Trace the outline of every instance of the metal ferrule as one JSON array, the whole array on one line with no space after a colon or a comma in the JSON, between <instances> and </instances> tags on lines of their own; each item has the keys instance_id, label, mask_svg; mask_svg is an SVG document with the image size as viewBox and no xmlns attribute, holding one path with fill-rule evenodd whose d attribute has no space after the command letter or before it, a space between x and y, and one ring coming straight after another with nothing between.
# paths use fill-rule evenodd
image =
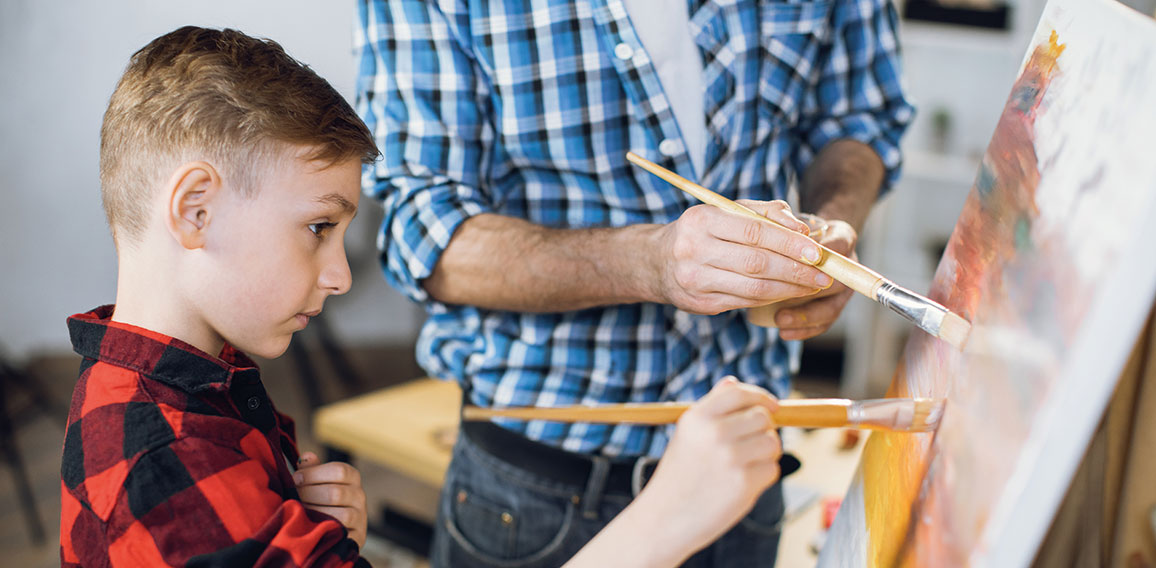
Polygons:
<instances>
[{"instance_id":1,"label":"metal ferrule","mask_svg":"<svg viewBox=\"0 0 1156 568\"><path fill-rule=\"evenodd\" d=\"M931 335L938 336L944 318L948 310L939 304L918 295L889 281L883 281L876 292L877 301L909 320Z\"/></svg>"},{"instance_id":2,"label":"metal ferrule","mask_svg":"<svg viewBox=\"0 0 1156 568\"><path fill-rule=\"evenodd\" d=\"M850 424L862 424L866 418L864 409L861 402L855 401L847 408L847 419Z\"/></svg>"},{"instance_id":3,"label":"metal ferrule","mask_svg":"<svg viewBox=\"0 0 1156 568\"><path fill-rule=\"evenodd\" d=\"M856 401L847 409L848 423L864 426L872 425L890 429L903 429L911 427L914 417L915 404L913 400L897 399L885 399L881 400Z\"/></svg>"}]
</instances>

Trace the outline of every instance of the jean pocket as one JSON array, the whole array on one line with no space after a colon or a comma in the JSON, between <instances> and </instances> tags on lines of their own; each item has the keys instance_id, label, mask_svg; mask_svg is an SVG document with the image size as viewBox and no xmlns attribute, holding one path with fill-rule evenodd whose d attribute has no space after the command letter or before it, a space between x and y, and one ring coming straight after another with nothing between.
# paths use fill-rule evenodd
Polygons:
<instances>
[{"instance_id":1,"label":"jean pocket","mask_svg":"<svg viewBox=\"0 0 1156 568\"><path fill-rule=\"evenodd\" d=\"M740 521L739 526L761 537L776 537L781 533L785 508L781 484L777 483L761 495L748 515Z\"/></svg>"},{"instance_id":2,"label":"jean pocket","mask_svg":"<svg viewBox=\"0 0 1156 568\"><path fill-rule=\"evenodd\" d=\"M455 545L478 564L506 568L529 566L542 561L562 548L574 519L575 511L574 505L570 500L557 496L539 494L527 488L512 484L480 488L463 481L456 481L450 487L450 500L444 527Z\"/></svg>"}]
</instances>

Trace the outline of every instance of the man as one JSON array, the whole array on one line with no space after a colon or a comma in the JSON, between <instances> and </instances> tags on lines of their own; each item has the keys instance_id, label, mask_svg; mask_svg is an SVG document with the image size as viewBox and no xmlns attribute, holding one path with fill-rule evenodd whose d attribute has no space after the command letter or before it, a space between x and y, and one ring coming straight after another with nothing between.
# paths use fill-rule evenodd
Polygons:
<instances>
[{"instance_id":1,"label":"man","mask_svg":"<svg viewBox=\"0 0 1156 568\"><path fill-rule=\"evenodd\" d=\"M606 0L507 2L365 0L361 5L359 108L386 156L362 180L367 192L385 203L380 243L387 279L430 313L418 343L418 361L433 375L461 382L470 403L486 406L587 404L695 400L729 373L785 396L800 340L822 333L834 322L852 292L808 265L818 254L783 201L797 177L800 209L829 220L821 244L850 255L871 204L899 173L898 141L913 113L900 88L895 8L884 0L803 2ZM433 552L434 565L548 566L576 550L628 503L667 444L667 430L638 426L505 422L465 425L446 480ZM742 523L687 562L692 565L746 566L773 565L782 510L781 489L776 483ZM800 233L780 232L694 202L680 192L625 161L626 151L636 152L781 222ZM743 309L805 295L811 299L777 314L777 330L750 325Z\"/></svg>"}]
</instances>

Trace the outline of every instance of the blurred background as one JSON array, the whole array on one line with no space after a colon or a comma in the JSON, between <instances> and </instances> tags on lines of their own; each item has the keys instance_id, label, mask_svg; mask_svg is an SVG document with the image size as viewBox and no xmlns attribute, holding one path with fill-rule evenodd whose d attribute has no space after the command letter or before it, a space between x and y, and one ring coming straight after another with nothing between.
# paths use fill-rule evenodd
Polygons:
<instances>
[{"instance_id":1,"label":"blurred background","mask_svg":"<svg viewBox=\"0 0 1156 568\"><path fill-rule=\"evenodd\" d=\"M4 565L45 566L58 565L59 461L65 410L79 358L71 353L64 318L114 300L116 267L115 254L100 204L98 172L99 128L107 100L129 56L156 36L186 24L233 28L279 41L291 55L310 65L352 101L355 75L352 45L353 1L317 2L302 0L207 0L196 2L109 0L104 2L4 0L0 3L0 101L0 196L0 235L0 357L4 363L0 391L0 550L6 550ZM919 113L906 137L903 181L877 206L862 237L859 253L864 263L912 290L925 291L960 210L1043 7L1043 0L911 0L904 6L901 39L907 83ZM382 213L371 201L364 201L346 243L355 280L351 293L326 302L326 329L305 331L287 356L264 364L264 377L278 406L297 417L304 449L321 449L311 430L311 414L318 406L420 377L412 348L424 314L387 285L377 265L373 239ZM881 395L889 381L910 327L889 311L856 296L833 331L809 342L798 387L804 394ZM819 526L813 517L797 539L784 538L783 566L814 564L807 551ZM845 487L856 454L844 454L829 467L838 474L829 489L813 490L807 502ZM422 560L386 542L375 550L381 563L408 565ZM1135 0L1128 3L1151 15L1156 0ZM396 484L371 490L371 501L397 490ZM823 450L850 445L847 440L822 440ZM384 470L373 476L374 463L358 463L370 470L365 479L389 477ZM820 443L800 436L800 446Z\"/></svg>"}]
</instances>

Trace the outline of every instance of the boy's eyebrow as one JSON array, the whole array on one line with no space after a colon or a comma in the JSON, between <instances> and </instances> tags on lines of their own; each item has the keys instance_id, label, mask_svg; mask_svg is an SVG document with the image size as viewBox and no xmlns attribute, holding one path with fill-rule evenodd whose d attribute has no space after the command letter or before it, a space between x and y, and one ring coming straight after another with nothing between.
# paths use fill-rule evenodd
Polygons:
<instances>
[{"instance_id":1,"label":"boy's eyebrow","mask_svg":"<svg viewBox=\"0 0 1156 568\"><path fill-rule=\"evenodd\" d=\"M335 205L343 209L343 211L352 215L356 213L357 209L357 206L343 196L337 193L330 193L319 197L315 200L321 203Z\"/></svg>"}]
</instances>

